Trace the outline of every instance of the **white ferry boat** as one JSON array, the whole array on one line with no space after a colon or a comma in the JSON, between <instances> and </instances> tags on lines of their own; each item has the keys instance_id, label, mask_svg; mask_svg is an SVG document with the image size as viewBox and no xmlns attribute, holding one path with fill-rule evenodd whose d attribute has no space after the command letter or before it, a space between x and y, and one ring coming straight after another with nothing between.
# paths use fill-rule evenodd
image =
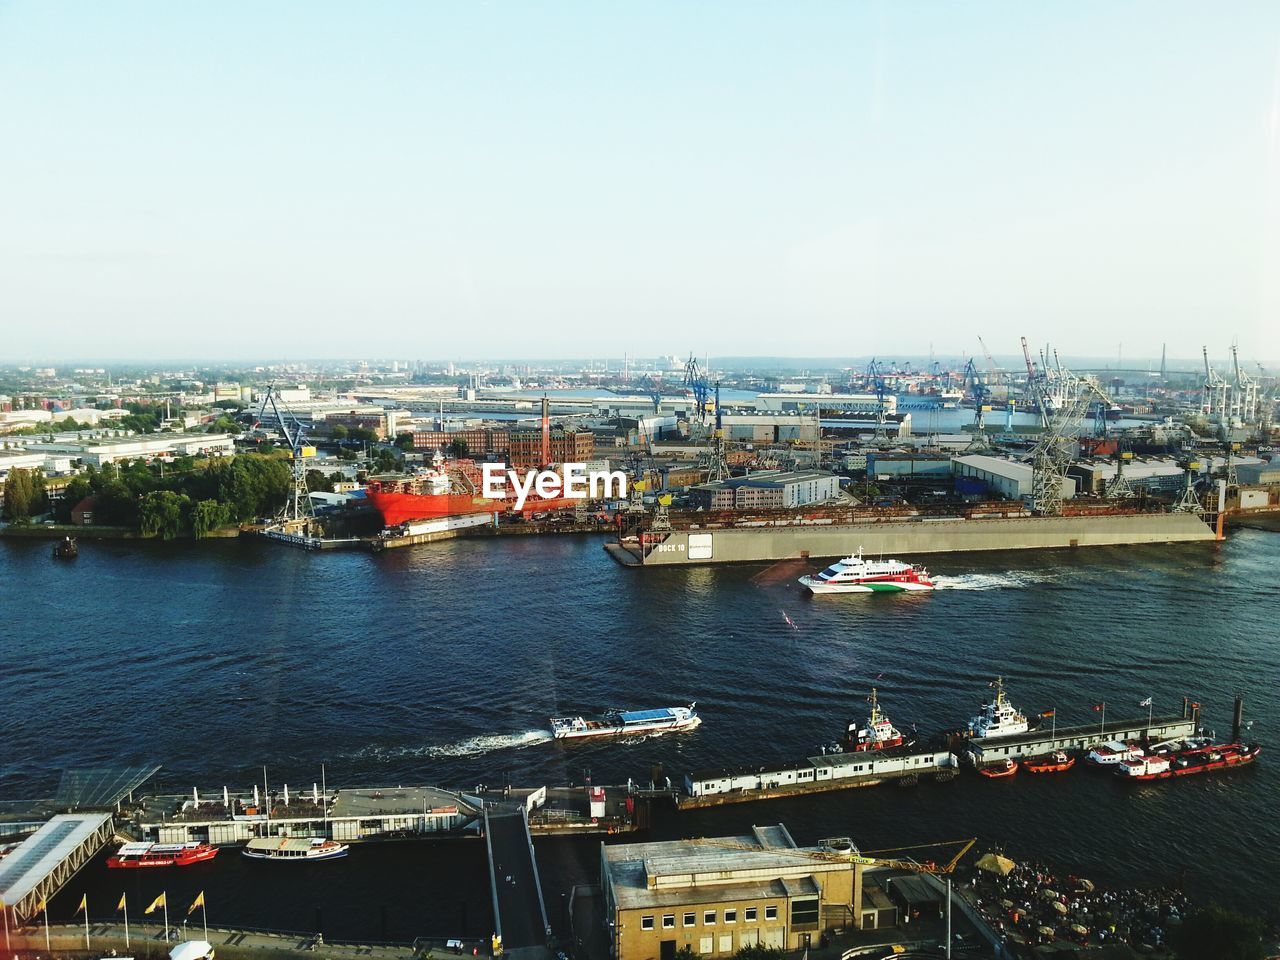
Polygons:
<instances>
[{"instance_id":1,"label":"white ferry boat","mask_svg":"<svg viewBox=\"0 0 1280 960\"><path fill-rule=\"evenodd\" d=\"M983 706L980 714L969 721L968 730L969 736L974 739L988 739L1025 733L1031 728L1027 717L1016 709L1005 697L1003 691L1003 677L998 677L991 685L996 691L994 699Z\"/></svg>"},{"instance_id":2,"label":"white ferry boat","mask_svg":"<svg viewBox=\"0 0 1280 960\"><path fill-rule=\"evenodd\" d=\"M685 707L670 707L632 711L617 711L593 718L579 716L550 719L551 731L555 739L566 739L607 736L619 736L660 733L691 729L699 725L702 720L695 710L696 704L692 703Z\"/></svg>"},{"instance_id":3,"label":"white ferry boat","mask_svg":"<svg viewBox=\"0 0 1280 960\"><path fill-rule=\"evenodd\" d=\"M303 837L299 838L269 837L249 840L242 853L247 857L258 859L299 862L330 860L346 856L350 846L333 840Z\"/></svg>"},{"instance_id":4,"label":"white ferry boat","mask_svg":"<svg viewBox=\"0 0 1280 960\"><path fill-rule=\"evenodd\" d=\"M925 567L896 560L866 560L860 553L840 560L816 575L805 575L797 581L814 594L922 591L935 589Z\"/></svg>"}]
</instances>

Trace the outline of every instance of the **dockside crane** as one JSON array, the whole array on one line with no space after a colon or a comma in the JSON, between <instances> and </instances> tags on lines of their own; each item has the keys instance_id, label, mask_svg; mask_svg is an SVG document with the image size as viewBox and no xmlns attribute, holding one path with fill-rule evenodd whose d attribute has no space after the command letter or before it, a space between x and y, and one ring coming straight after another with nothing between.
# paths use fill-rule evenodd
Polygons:
<instances>
[{"instance_id":1,"label":"dockside crane","mask_svg":"<svg viewBox=\"0 0 1280 960\"><path fill-rule=\"evenodd\" d=\"M985 413L990 409L989 400L989 389L979 373L972 357L966 363L963 373L963 387L972 398L975 410L974 423L974 435L967 448L969 452L979 452L989 448L989 444L985 431Z\"/></svg>"},{"instance_id":2,"label":"dockside crane","mask_svg":"<svg viewBox=\"0 0 1280 960\"><path fill-rule=\"evenodd\" d=\"M292 481L292 491L278 518L285 522L305 521L312 516L309 492L306 483L306 459L315 455L315 448L305 443L305 428L280 396L273 382L268 387L262 399L258 413L258 421L264 421L269 407L278 428L289 446Z\"/></svg>"},{"instance_id":3,"label":"dockside crane","mask_svg":"<svg viewBox=\"0 0 1280 960\"><path fill-rule=\"evenodd\" d=\"M1055 373L1052 380L1037 380L1037 397L1040 408L1043 431L1030 455L1033 473L1032 510L1041 516L1056 516L1062 512L1062 486L1071 462L1070 445L1075 442L1079 426L1092 403L1100 402L1106 407L1111 406L1111 399L1092 378L1072 374L1055 356Z\"/></svg>"},{"instance_id":4,"label":"dockside crane","mask_svg":"<svg viewBox=\"0 0 1280 960\"><path fill-rule=\"evenodd\" d=\"M691 353L686 363L683 383L691 390L697 411L699 423L706 424L708 403L712 394L712 386L705 371L701 370L696 357Z\"/></svg>"},{"instance_id":5,"label":"dockside crane","mask_svg":"<svg viewBox=\"0 0 1280 960\"><path fill-rule=\"evenodd\" d=\"M872 389L876 396L876 426L874 436L874 442L882 446L888 444L888 438L886 426L886 404L885 400L888 392L884 369L874 357L868 365L867 376Z\"/></svg>"}]
</instances>

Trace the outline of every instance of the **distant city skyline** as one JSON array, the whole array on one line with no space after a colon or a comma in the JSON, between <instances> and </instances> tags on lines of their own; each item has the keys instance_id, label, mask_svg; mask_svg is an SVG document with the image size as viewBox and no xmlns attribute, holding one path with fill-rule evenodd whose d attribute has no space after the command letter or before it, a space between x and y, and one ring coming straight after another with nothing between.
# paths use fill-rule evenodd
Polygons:
<instances>
[{"instance_id":1,"label":"distant city skyline","mask_svg":"<svg viewBox=\"0 0 1280 960\"><path fill-rule=\"evenodd\" d=\"M1280 365L1280 4L1245 1L1223 10L1189 3L769 4L523 5L226 3L204 8L141 0L104 5L15 2L0 6L0 106L8 148L0 154L0 364L393 355L413 360L654 356L682 349L738 357L968 356L1017 357L1019 335L1072 356L1142 358L1198 359L1203 343L1220 369L1238 340L1243 364Z\"/></svg>"}]
</instances>

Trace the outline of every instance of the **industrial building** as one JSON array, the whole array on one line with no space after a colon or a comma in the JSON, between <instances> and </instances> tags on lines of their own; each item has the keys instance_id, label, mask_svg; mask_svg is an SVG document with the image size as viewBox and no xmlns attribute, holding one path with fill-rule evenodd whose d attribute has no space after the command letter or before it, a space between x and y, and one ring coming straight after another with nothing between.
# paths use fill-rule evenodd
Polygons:
<instances>
[{"instance_id":1,"label":"industrial building","mask_svg":"<svg viewBox=\"0 0 1280 960\"><path fill-rule=\"evenodd\" d=\"M455 430L417 429L412 433L414 449L418 451L427 451L432 452L443 449L447 450L452 443L459 442L465 445L469 455L475 457L493 457L505 459L510 445L509 433L506 429L495 427L474 427Z\"/></svg>"},{"instance_id":2,"label":"industrial building","mask_svg":"<svg viewBox=\"0 0 1280 960\"><path fill-rule=\"evenodd\" d=\"M671 960L683 946L704 957L728 957L743 948L759 945L786 950L801 950L817 942L823 931L860 925L863 900L862 864L852 862L853 847L846 842L799 848L785 827L780 825L753 828L748 836L668 841L601 846L601 884L606 921L611 937L611 955L619 960Z\"/></svg>"},{"instance_id":3,"label":"industrial building","mask_svg":"<svg viewBox=\"0 0 1280 960\"><path fill-rule=\"evenodd\" d=\"M592 431L561 427L552 427L549 440L551 463L577 463L592 460L594 448L594 436ZM542 461L542 432L538 430L517 430L510 435L509 461L515 470L531 470L546 466Z\"/></svg>"},{"instance_id":4,"label":"industrial building","mask_svg":"<svg viewBox=\"0 0 1280 960\"><path fill-rule=\"evenodd\" d=\"M56 459L67 457L84 465L98 467L124 460L149 459L164 456L221 456L234 454L234 442L231 434L184 434L159 433L87 440L61 440L28 444L26 450L31 453L40 453Z\"/></svg>"},{"instance_id":5,"label":"industrial building","mask_svg":"<svg viewBox=\"0 0 1280 960\"><path fill-rule=\"evenodd\" d=\"M841 412L863 414L874 414L881 410L887 415L895 414L897 410L897 398L892 394L886 394L882 399L873 393L859 394L827 393L760 393L755 401L758 409L772 411L822 412L827 413Z\"/></svg>"},{"instance_id":6,"label":"industrial building","mask_svg":"<svg viewBox=\"0 0 1280 960\"><path fill-rule=\"evenodd\" d=\"M1033 470L1029 463L994 456L974 454L952 457L953 472L956 477L971 477L982 481L989 490L1011 500L1020 500L1031 496L1033 491ZM1075 496L1076 488L1074 479L1066 476L1062 482L1062 497L1067 500Z\"/></svg>"},{"instance_id":7,"label":"industrial building","mask_svg":"<svg viewBox=\"0 0 1280 960\"><path fill-rule=\"evenodd\" d=\"M829 500L839 495L839 479L836 475L819 471L789 472L770 470L698 485L689 489L693 507L709 510L790 508Z\"/></svg>"},{"instance_id":8,"label":"industrial building","mask_svg":"<svg viewBox=\"0 0 1280 960\"><path fill-rule=\"evenodd\" d=\"M943 478L949 479L953 471L952 456L944 454L910 453L870 451L865 455L865 468L869 479L898 480L914 478L932 479Z\"/></svg>"}]
</instances>

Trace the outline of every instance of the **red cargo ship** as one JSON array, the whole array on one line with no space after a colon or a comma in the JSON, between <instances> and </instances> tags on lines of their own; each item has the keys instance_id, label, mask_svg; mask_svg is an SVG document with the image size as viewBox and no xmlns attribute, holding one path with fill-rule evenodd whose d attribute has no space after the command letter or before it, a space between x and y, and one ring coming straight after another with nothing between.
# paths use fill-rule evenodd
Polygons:
<instances>
[{"instance_id":1,"label":"red cargo ship","mask_svg":"<svg viewBox=\"0 0 1280 960\"><path fill-rule=\"evenodd\" d=\"M177 866L185 866L213 859L218 854L218 848L206 843L191 841L177 844L162 844L142 842L126 842L107 862L108 868L143 868Z\"/></svg>"},{"instance_id":2,"label":"red cargo ship","mask_svg":"<svg viewBox=\"0 0 1280 960\"><path fill-rule=\"evenodd\" d=\"M1167 755L1141 757L1120 762L1115 773L1127 781L1143 781L1203 773L1225 768L1252 764L1262 748L1256 743L1242 744L1237 742L1228 744L1214 744L1194 747Z\"/></svg>"},{"instance_id":3,"label":"red cargo ship","mask_svg":"<svg viewBox=\"0 0 1280 960\"><path fill-rule=\"evenodd\" d=\"M509 493L504 499L493 499L482 496L482 474L473 461L452 461L449 472L436 468L405 476L386 476L369 479L365 489L366 497L382 516L386 526L390 527L415 521L482 513L531 513L575 506L578 501L572 498L543 499L532 493L517 511L515 494Z\"/></svg>"}]
</instances>

